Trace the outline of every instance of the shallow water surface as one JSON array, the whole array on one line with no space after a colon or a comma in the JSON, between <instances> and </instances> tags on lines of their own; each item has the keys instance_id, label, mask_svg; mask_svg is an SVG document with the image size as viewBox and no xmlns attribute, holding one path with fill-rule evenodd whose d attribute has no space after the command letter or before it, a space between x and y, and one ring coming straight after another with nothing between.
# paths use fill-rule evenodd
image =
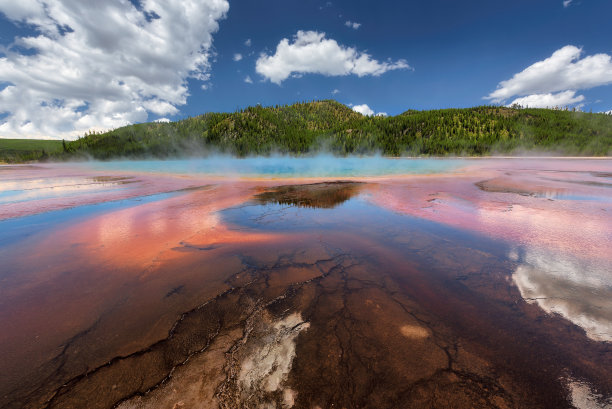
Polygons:
<instances>
[{"instance_id":1,"label":"shallow water surface","mask_svg":"<svg viewBox=\"0 0 612 409\"><path fill-rule=\"evenodd\" d=\"M0 203L0 326L5 330L0 333L0 406L10 408L119 408L215 407L226 408L431 407L604 408L612 406L612 209L608 184L612 160L484 160L420 161L351 158L316 168L316 159L250 159L245 162L209 163L130 162L48 165L38 168L13 167L0 173L10 197L23 197L19 209L15 200ZM66 189L65 194L18 196L23 191L78 185L83 180L92 185L93 195Z\"/></svg>"},{"instance_id":2,"label":"shallow water surface","mask_svg":"<svg viewBox=\"0 0 612 409\"><path fill-rule=\"evenodd\" d=\"M237 158L221 156L215 156L203 159L180 160L118 161L84 163L85 167L103 171L114 171L118 170L136 172L186 174L197 174L216 175L236 177L263 177L270 178L279 177L283 178L302 177L348 177L414 174L424 174L439 173L456 169L465 165L470 161L453 159L417 159L370 157L351 157L341 158L323 155L314 157L298 158L281 156L264 158L260 157Z\"/></svg>"}]
</instances>

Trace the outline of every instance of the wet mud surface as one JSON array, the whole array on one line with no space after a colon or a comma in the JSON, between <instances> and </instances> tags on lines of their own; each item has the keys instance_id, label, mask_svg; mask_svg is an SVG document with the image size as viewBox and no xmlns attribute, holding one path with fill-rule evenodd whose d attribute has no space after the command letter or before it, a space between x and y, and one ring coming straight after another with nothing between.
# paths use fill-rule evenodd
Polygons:
<instances>
[{"instance_id":1,"label":"wet mud surface","mask_svg":"<svg viewBox=\"0 0 612 409\"><path fill-rule=\"evenodd\" d=\"M53 247L41 238L37 245L45 258L65 251L58 242L75 251L73 264L63 261L59 272L50 278L65 285L91 269L72 291L50 288L51 302L89 291L88 298L72 300L72 308L93 309L88 316L63 327L45 347L30 347L40 358L1 362L4 368L30 365L0 384L0 406L10 408L399 408L536 408L609 407L612 403L612 344L607 338L609 264L606 255L588 263L537 242L506 240L496 232L444 223L444 204L459 197L439 179L435 190L422 194L416 181L379 180L368 183L330 180L321 183L217 186L101 215L77 223L63 235L55 235ZM493 207L498 211L544 198L522 193L538 191L524 182L520 193L507 189L509 175L486 173L463 179L467 197L488 194L511 195ZM137 226L98 249L84 245L73 247L72 241L87 243L100 237L87 235L107 219L117 222L120 214L129 214ZM19 281L9 276L0 278L13 289L5 293L21 307L0 317L1 321L39 316L27 310L29 303L18 303L42 277ZM592 304L584 301L580 310L567 295L579 288L596 295ZM160 231L142 228L157 225L157 215L174 222ZM485 179L507 187L488 190L477 184ZM200 223L189 228L179 222L185 213ZM554 296L550 296L551 283L568 282ZM431 212L430 205L441 209L426 219L417 212ZM27 333L26 328L12 323L15 334ZM6 352L10 343L6 336L0 345ZM588 324L577 321L576 316L589 318ZM126 252L132 260L116 260ZM607 209L606 201L595 204Z\"/></svg>"},{"instance_id":2,"label":"wet mud surface","mask_svg":"<svg viewBox=\"0 0 612 409\"><path fill-rule=\"evenodd\" d=\"M293 205L299 207L324 208L332 208L348 200L358 193L363 184L359 182L343 181L333 181L331 182L323 182L311 184L279 186L256 195L255 200L262 204L280 204Z\"/></svg>"}]
</instances>

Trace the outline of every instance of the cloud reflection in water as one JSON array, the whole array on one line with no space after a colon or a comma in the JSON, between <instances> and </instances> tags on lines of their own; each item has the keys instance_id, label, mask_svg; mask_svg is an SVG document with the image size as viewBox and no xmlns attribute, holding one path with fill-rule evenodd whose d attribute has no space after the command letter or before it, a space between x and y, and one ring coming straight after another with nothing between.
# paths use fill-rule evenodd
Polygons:
<instances>
[{"instance_id":1,"label":"cloud reflection in water","mask_svg":"<svg viewBox=\"0 0 612 409\"><path fill-rule=\"evenodd\" d=\"M585 330L588 337L597 341L612 342L612 271L611 266L604 263L584 260L565 254L555 253L533 248L514 249L509 256L520 263L512 277L522 296L528 303L537 303L545 312L559 314Z\"/></svg>"}]
</instances>

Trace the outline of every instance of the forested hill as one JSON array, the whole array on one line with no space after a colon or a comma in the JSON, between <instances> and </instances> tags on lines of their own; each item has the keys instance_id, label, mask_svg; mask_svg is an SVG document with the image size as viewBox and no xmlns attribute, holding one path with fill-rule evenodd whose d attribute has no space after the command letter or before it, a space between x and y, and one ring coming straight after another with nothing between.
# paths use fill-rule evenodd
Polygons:
<instances>
[{"instance_id":1,"label":"forested hill","mask_svg":"<svg viewBox=\"0 0 612 409\"><path fill-rule=\"evenodd\" d=\"M240 156L278 153L305 154L326 151L341 155L379 152L389 156L408 155L480 155L521 153L527 151L547 151L562 155L590 155L603 156L612 154L612 115L543 109L517 109L487 106L463 109L449 109L426 111L408 111L393 117L364 116L333 100L325 100L284 106L267 107L255 106L232 113L211 113L171 123L147 123L128 126L100 134L89 134L75 141L65 143L64 150L59 156L63 158L86 156L102 159L121 157L171 157L204 154L208 152L223 152Z\"/></svg>"}]
</instances>

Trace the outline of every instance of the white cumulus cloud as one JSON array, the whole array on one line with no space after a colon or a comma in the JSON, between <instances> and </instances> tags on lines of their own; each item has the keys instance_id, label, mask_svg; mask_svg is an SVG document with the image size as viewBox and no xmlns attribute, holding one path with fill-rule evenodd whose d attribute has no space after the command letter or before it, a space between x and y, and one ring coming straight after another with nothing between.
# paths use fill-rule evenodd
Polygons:
<instances>
[{"instance_id":1,"label":"white cumulus cloud","mask_svg":"<svg viewBox=\"0 0 612 409\"><path fill-rule=\"evenodd\" d=\"M256 71L270 81L280 85L282 81L293 75L300 75L308 73L313 73L331 76L340 76L352 74L362 77L368 75L377 76L391 70L411 68L405 60L379 62L366 53L357 51L355 48L339 45L335 40L326 38L324 33L313 31L298 31L292 42L285 38L280 41L273 55L261 54L256 63Z\"/></svg>"},{"instance_id":2,"label":"white cumulus cloud","mask_svg":"<svg viewBox=\"0 0 612 409\"><path fill-rule=\"evenodd\" d=\"M381 116L385 117L388 116L386 112L379 112L377 113L366 104L356 105L352 105L351 103L351 108L355 111L363 115L368 116Z\"/></svg>"},{"instance_id":3,"label":"white cumulus cloud","mask_svg":"<svg viewBox=\"0 0 612 409\"><path fill-rule=\"evenodd\" d=\"M345 24L348 27L352 28L356 30L361 26L361 23L354 22L348 21L346 21Z\"/></svg>"},{"instance_id":4,"label":"white cumulus cloud","mask_svg":"<svg viewBox=\"0 0 612 409\"><path fill-rule=\"evenodd\" d=\"M68 138L80 135L90 129L106 129L147 120L149 112L159 115L177 114L179 106L185 104L188 96L187 79L191 78L206 82L209 77L212 36L218 29L218 21L224 18L229 8L228 0L187 0L179 2L167 2L160 0L141 0L138 7L126 0L93 1L75 0L0 0L0 12L16 24L26 24L35 30L35 34L16 38L15 43L3 51L5 55L0 58L0 77L6 85L0 92L0 112L6 115L0 122L0 137L45 137ZM25 54L18 50L30 50Z\"/></svg>"},{"instance_id":5,"label":"white cumulus cloud","mask_svg":"<svg viewBox=\"0 0 612 409\"><path fill-rule=\"evenodd\" d=\"M546 99L551 100L561 100L574 101L568 103L574 103L582 100L581 96L576 97L569 92L612 84L612 57L607 54L596 54L581 58L582 50L577 47L569 45L554 52L551 57L533 64L515 75L510 79L500 82L497 89L485 98L497 103L503 102L515 97L530 98L534 101Z\"/></svg>"},{"instance_id":6,"label":"white cumulus cloud","mask_svg":"<svg viewBox=\"0 0 612 409\"><path fill-rule=\"evenodd\" d=\"M517 104L523 107L542 108L546 108L563 107L575 104L581 102L586 98L582 95L575 95L576 91L569 90L554 94L550 93L544 94L534 94L527 96L518 98L512 101L511 105Z\"/></svg>"},{"instance_id":7,"label":"white cumulus cloud","mask_svg":"<svg viewBox=\"0 0 612 409\"><path fill-rule=\"evenodd\" d=\"M248 75L247 75L244 80L245 84L246 83L252 84L253 82L250 76Z\"/></svg>"},{"instance_id":8,"label":"white cumulus cloud","mask_svg":"<svg viewBox=\"0 0 612 409\"><path fill-rule=\"evenodd\" d=\"M563 0L563 7L566 8L570 6L573 1L574 0Z\"/></svg>"},{"instance_id":9,"label":"white cumulus cloud","mask_svg":"<svg viewBox=\"0 0 612 409\"><path fill-rule=\"evenodd\" d=\"M375 113L367 104L363 104L361 105L356 105L352 107L353 110L363 115L370 116L374 115Z\"/></svg>"},{"instance_id":10,"label":"white cumulus cloud","mask_svg":"<svg viewBox=\"0 0 612 409\"><path fill-rule=\"evenodd\" d=\"M250 38L246 40L245 40L244 44L246 47L250 47L252 43L251 39Z\"/></svg>"},{"instance_id":11,"label":"white cumulus cloud","mask_svg":"<svg viewBox=\"0 0 612 409\"><path fill-rule=\"evenodd\" d=\"M233 59L234 61L238 61L242 60L243 56L241 55L243 54L237 53L235 55L234 53Z\"/></svg>"}]
</instances>

